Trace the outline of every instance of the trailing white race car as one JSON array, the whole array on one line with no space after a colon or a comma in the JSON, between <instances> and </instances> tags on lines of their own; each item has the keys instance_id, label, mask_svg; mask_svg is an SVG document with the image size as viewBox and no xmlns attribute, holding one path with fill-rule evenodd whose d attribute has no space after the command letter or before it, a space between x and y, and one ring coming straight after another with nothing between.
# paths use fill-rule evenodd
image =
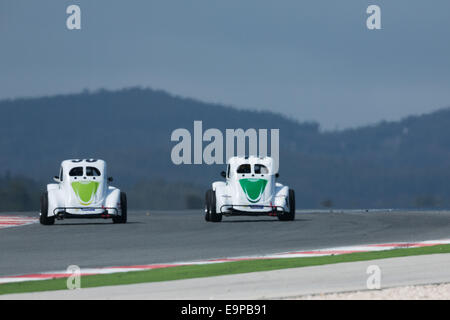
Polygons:
<instances>
[{"instance_id":1,"label":"trailing white race car","mask_svg":"<svg viewBox=\"0 0 450 320\"><path fill-rule=\"evenodd\" d=\"M44 225L54 225L55 219L74 218L112 218L114 223L127 223L127 201L126 194L118 189L109 185L113 178L107 178L106 162L102 160L89 159L87 160L66 160L62 162L59 176L54 177L56 184L47 184L47 191L42 194L41 200L40 223Z\"/></svg>"},{"instance_id":2,"label":"trailing white race car","mask_svg":"<svg viewBox=\"0 0 450 320\"><path fill-rule=\"evenodd\" d=\"M208 190L206 194L206 200L205 217L206 221L217 222L221 221L223 215L227 216L236 215L247 215L252 216L263 215L276 216L283 221L295 220L295 191L275 181L278 176L278 172L274 172L273 159L269 157L260 158L252 156L250 157L234 157L230 158L226 171L221 173L226 180L225 182L221 181L212 183L212 189Z\"/></svg>"}]
</instances>

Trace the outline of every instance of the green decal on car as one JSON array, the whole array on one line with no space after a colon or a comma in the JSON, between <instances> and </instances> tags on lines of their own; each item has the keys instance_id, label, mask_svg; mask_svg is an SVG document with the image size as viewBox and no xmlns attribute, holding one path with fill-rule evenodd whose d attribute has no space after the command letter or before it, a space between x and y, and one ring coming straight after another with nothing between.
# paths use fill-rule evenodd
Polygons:
<instances>
[{"instance_id":1,"label":"green decal on car","mask_svg":"<svg viewBox=\"0 0 450 320\"><path fill-rule=\"evenodd\" d=\"M92 203L96 193L98 189L99 183L97 182L72 182L72 187L79 200L81 204L86 206L91 204Z\"/></svg>"},{"instance_id":2,"label":"green decal on car","mask_svg":"<svg viewBox=\"0 0 450 320\"><path fill-rule=\"evenodd\" d=\"M263 179L240 179L239 182L243 190L247 197L248 201L255 203L259 201L260 200L263 193L267 184L267 180Z\"/></svg>"}]
</instances>

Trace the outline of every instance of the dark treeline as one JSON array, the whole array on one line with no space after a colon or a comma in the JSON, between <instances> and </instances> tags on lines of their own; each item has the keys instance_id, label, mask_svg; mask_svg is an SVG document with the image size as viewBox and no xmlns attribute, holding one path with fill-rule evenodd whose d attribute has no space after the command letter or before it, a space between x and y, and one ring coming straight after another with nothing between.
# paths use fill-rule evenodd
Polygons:
<instances>
[{"instance_id":1,"label":"dark treeline","mask_svg":"<svg viewBox=\"0 0 450 320\"><path fill-rule=\"evenodd\" d=\"M0 177L0 211L24 211L35 210L38 208L41 190L39 184L33 180L20 176L11 177L10 173L7 173Z\"/></svg>"},{"instance_id":2,"label":"dark treeline","mask_svg":"<svg viewBox=\"0 0 450 320\"><path fill-rule=\"evenodd\" d=\"M450 108L420 116L412 116L396 122L382 122L371 126L339 131L321 132L317 123L301 123L273 113L249 111L173 96L164 92L147 89L129 89L113 92L103 91L48 97L0 101L0 174L11 171L15 178L3 177L1 181L2 210L30 208L27 203L36 203L35 185L40 191L44 185L33 181L47 181L58 172L60 160L72 158L101 158L107 161L110 175L114 176L117 186L128 192L131 208L172 208L201 207L204 192L213 180L221 179L219 173L225 166L187 165L177 166L171 163L170 154L175 143L170 141L172 130L183 127L192 132L194 120L203 120L203 129L252 128L280 129L280 181L296 189L298 208L338 207L358 208L408 207L450 208Z\"/></svg>"},{"instance_id":3,"label":"dark treeline","mask_svg":"<svg viewBox=\"0 0 450 320\"><path fill-rule=\"evenodd\" d=\"M185 182L174 183L176 182L167 182L163 180L157 180L149 181L143 180L136 184L127 191L128 200L130 208L141 210L152 209L172 209L176 210L181 209L198 209L204 206L204 189Z\"/></svg>"},{"instance_id":4,"label":"dark treeline","mask_svg":"<svg viewBox=\"0 0 450 320\"><path fill-rule=\"evenodd\" d=\"M137 210L156 209L160 209L164 210L171 209L198 209L203 207L203 189L188 183L183 182L177 183L171 183L161 180L153 181L142 181L138 183L126 190L130 207ZM31 211L39 212L40 195L46 188L45 183L39 183L31 179L20 176L12 176L7 173L0 177L0 212Z\"/></svg>"}]
</instances>

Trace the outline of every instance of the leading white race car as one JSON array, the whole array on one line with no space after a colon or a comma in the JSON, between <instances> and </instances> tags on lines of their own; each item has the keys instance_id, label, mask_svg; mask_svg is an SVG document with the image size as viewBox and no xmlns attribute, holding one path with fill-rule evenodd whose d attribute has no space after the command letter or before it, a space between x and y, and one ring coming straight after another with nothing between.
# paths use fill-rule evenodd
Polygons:
<instances>
[{"instance_id":1,"label":"leading white race car","mask_svg":"<svg viewBox=\"0 0 450 320\"><path fill-rule=\"evenodd\" d=\"M227 216L236 215L247 215L252 216L263 215L276 216L283 221L290 221L295 219L295 194L293 190L275 181L278 176L278 172L274 172L273 159L269 157L260 158L252 156L250 157L234 157L230 158L226 172L220 173L227 180L214 182L211 189L207 191L206 196L205 221L220 222L223 215Z\"/></svg>"},{"instance_id":2,"label":"leading white race car","mask_svg":"<svg viewBox=\"0 0 450 320\"><path fill-rule=\"evenodd\" d=\"M106 161L93 159L83 160L76 160L66 160L62 162L59 176L53 177L56 183L47 185L47 191L42 194L41 200L40 223L44 225L54 225L55 219L72 218L112 218L114 223L127 223L127 201L126 194L118 189L109 185L113 178L107 178Z\"/></svg>"}]
</instances>

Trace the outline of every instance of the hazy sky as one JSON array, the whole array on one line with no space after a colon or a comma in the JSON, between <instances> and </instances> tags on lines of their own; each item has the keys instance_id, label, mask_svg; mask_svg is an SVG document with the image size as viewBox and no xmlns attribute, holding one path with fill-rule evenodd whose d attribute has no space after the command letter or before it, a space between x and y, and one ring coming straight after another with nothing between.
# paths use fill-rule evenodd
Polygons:
<instances>
[{"instance_id":1,"label":"hazy sky","mask_svg":"<svg viewBox=\"0 0 450 320\"><path fill-rule=\"evenodd\" d=\"M286 114L300 120L316 120L326 129L345 128L376 122L382 119L394 120L410 114L422 113L450 106L450 1L374 0L321 0L178 0L94 0L73 1L61 0L0 0L0 99L6 98L76 92L86 89L117 88L136 86L151 87L207 101L225 103L241 108L266 109ZM66 7L72 4L80 5L82 13L82 30L70 31L66 29ZM380 5L382 12L382 30L369 31L366 26L368 4Z\"/></svg>"}]
</instances>

